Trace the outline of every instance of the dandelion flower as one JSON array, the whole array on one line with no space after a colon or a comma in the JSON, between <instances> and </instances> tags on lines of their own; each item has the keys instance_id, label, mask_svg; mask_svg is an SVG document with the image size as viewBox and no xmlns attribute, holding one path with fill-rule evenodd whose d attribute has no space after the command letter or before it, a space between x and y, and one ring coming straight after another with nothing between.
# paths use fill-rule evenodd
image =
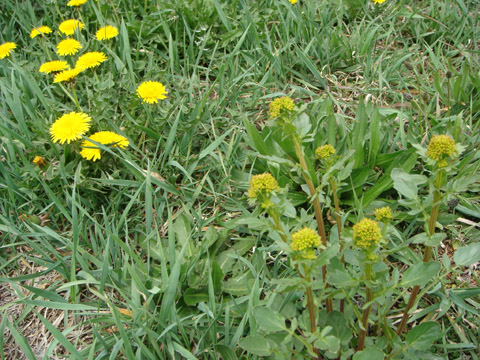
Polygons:
<instances>
[{"instance_id":1,"label":"dandelion flower","mask_svg":"<svg viewBox=\"0 0 480 360\"><path fill-rule=\"evenodd\" d=\"M76 63L75 67L79 69L85 69L92 68L98 66L103 62L107 60L107 59L106 55L102 52L88 52L79 57Z\"/></svg>"},{"instance_id":2,"label":"dandelion flower","mask_svg":"<svg viewBox=\"0 0 480 360\"><path fill-rule=\"evenodd\" d=\"M270 118L274 118L280 116L282 110L287 110L289 111L293 109L294 105L294 104L293 100L289 97L280 97L282 98L278 98L271 102L269 108Z\"/></svg>"},{"instance_id":3,"label":"dandelion flower","mask_svg":"<svg viewBox=\"0 0 480 360\"><path fill-rule=\"evenodd\" d=\"M138 86L137 91L137 95L145 102L150 104L157 103L159 99L164 99L167 97L164 95L169 93L165 89L164 85L159 82L153 81L145 81Z\"/></svg>"},{"instance_id":4,"label":"dandelion flower","mask_svg":"<svg viewBox=\"0 0 480 360\"><path fill-rule=\"evenodd\" d=\"M66 61L62 61L57 60L53 61L47 62L41 65L39 69L39 72L49 74L47 73L56 72L69 69L69 65Z\"/></svg>"},{"instance_id":5,"label":"dandelion flower","mask_svg":"<svg viewBox=\"0 0 480 360\"><path fill-rule=\"evenodd\" d=\"M82 72L82 69L74 68L75 69L71 69L65 70L55 75L53 83L65 82L73 80L76 76Z\"/></svg>"},{"instance_id":6,"label":"dandelion flower","mask_svg":"<svg viewBox=\"0 0 480 360\"><path fill-rule=\"evenodd\" d=\"M296 4L298 0L290 0L288 1L292 4Z\"/></svg>"},{"instance_id":7,"label":"dandelion flower","mask_svg":"<svg viewBox=\"0 0 480 360\"><path fill-rule=\"evenodd\" d=\"M86 0L70 0L67 4L67 6L75 7L80 6L86 3L88 1Z\"/></svg>"},{"instance_id":8,"label":"dandelion flower","mask_svg":"<svg viewBox=\"0 0 480 360\"><path fill-rule=\"evenodd\" d=\"M116 27L109 25L106 26L101 28L96 32L96 39L100 41L103 40L107 40L116 37L118 34L119 33Z\"/></svg>"},{"instance_id":9,"label":"dandelion flower","mask_svg":"<svg viewBox=\"0 0 480 360\"><path fill-rule=\"evenodd\" d=\"M280 189L278 184L274 177L269 173L265 173L263 174L255 175L251 178L250 182L250 186L248 192L248 197L253 199L257 198L259 194L263 193L267 195L271 194L273 191L277 191Z\"/></svg>"},{"instance_id":10,"label":"dandelion flower","mask_svg":"<svg viewBox=\"0 0 480 360\"><path fill-rule=\"evenodd\" d=\"M336 150L331 145L327 144L319 147L315 150L315 154L318 159L326 159L330 157L332 155L336 153Z\"/></svg>"},{"instance_id":11,"label":"dandelion flower","mask_svg":"<svg viewBox=\"0 0 480 360\"><path fill-rule=\"evenodd\" d=\"M371 0L376 4L381 4L385 2L387 0Z\"/></svg>"},{"instance_id":12,"label":"dandelion flower","mask_svg":"<svg viewBox=\"0 0 480 360\"><path fill-rule=\"evenodd\" d=\"M80 112L69 112L71 113L65 114L55 121L50 128L50 132L51 136L53 142L60 142L60 144L69 143L75 140L79 139L89 130L90 126L91 118L87 114Z\"/></svg>"},{"instance_id":13,"label":"dandelion flower","mask_svg":"<svg viewBox=\"0 0 480 360\"><path fill-rule=\"evenodd\" d=\"M81 43L78 41L72 38L68 38L63 40L58 43L57 48L57 54L61 55L62 56L73 55L77 53L82 47Z\"/></svg>"},{"instance_id":14,"label":"dandelion flower","mask_svg":"<svg viewBox=\"0 0 480 360\"><path fill-rule=\"evenodd\" d=\"M385 223L387 223L391 221L393 217L392 216L392 210L390 207L386 206L386 207L379 208L374 210L374 213L376 220Z\"/></svg>"},{"instance_id":15,"label":"dandelion flower","mask_svg":"<svg viewBox=\"0 0 480 360\"><path fill-rule=\"evenodd\" d=\"M12 42L7 42L0 45L0 59L2 59L10 55L11 51L12 50L16 48L16 44Z\"/></svg>"},{"instance_id":16,"label":"dandelion flower","mask_svg":"<svg viewBox=\"0 0 480 360\"><path fill-rule=\"evenodd\" d=\"M46 26L41 26L37 28L34 28L31 30L30 37L32 39L39 35L48 34L52 33L52 29L50 27Z\"/></svg>"},{"instance_id":17,"label":"dandelion flower","mask_svg":"<svg viewBox=\"0 0 480 360\"><path fill-rule=\"evenodd\" d=\"M81 156L88 160L96 161L101 158L101 149L95 144L89 140L92 140L103 145L108 145L114 147L119 147L123 149L129 145L129 141L123 136L113 132L109 131L101 131L95 133L86 140L82 142L82 149L80 153Z\"/></svg>"},{"instance_id":18,"label":"dandelion flower","mask_svg":"<svg viewBox=\"0 0 480 360\"><path fill-rule=\"evenodd\" d=\"M32 161L32 162L39 167L41 167L45 165L46 163L46 161L44 157L40 156L36 155Z\"/></svg>"},{"instance_id":19,"label":"dandelion flower","mask_svg":"<svg viewBox=\"0 0 480 360\"><path fill-rule=\"evenodd\" d=\"M365 218L353 226L353 239L356 246L366 249L370 248L380 242L382 236L381 234L381 230L377 222L367 218Z\"/></svg>"},{"instance_id":20,"label":"dandelion flower","mask_svg":"<svg viewBox=\"0 0 480 360\"><path fill-rule=\"evenodd\" d=\"M447 161L446 159L453 156L457 151L456 143L454 139L447 135L437 135L432 137L428 146L426 154L431 159L436 161L438 167L444 167L448 165Z\"/></svg>"},{"instance_id":21,"label":"dandelion flower","mask_svg":"<svg viewBox=\"0 0 480 360\"><path fill-rule=\"evenodd\" d=\"M80 30L84 28L84 24L81 22L77 20L73 19L69 19L64 21L60 24L59 29L63 34L68 35L73 35L76 30Z\"/></svg>"}]
</instances>

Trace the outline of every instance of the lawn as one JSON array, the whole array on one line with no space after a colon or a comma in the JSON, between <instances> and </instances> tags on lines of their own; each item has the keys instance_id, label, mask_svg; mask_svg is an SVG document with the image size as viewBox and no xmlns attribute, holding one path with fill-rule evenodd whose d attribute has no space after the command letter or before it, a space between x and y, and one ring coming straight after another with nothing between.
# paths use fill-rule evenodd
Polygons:
<instances>
[{"instance_id":1,"label":"lawn","mask_svg":"<svg viewBox=\"0 0 480 360\"><path fill-rule=\"evenodd\" d=\"M0 359L371 359L479 359L480 349L480 129L480 6L477 0L143 0L1 0L0 13Z\"/></svg>"}]
</instances>

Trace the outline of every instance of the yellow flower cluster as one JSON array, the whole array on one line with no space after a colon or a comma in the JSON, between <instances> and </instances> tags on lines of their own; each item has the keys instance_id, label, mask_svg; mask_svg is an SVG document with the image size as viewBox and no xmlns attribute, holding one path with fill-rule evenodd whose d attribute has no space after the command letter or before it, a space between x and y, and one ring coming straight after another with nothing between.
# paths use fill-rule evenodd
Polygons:
<instances>
[{"instance_id":1,"label":"yellow flower cluster","mask_svg":"<svg viewBox=\"0 0 480 360\"><path fill-rule=\"evenodd\" d=\"M356 246L366 249L370 248L378 244L382 238L381 231L379 224L375 221L367 218L365 218L353 226L353 239Z\"/></svg>"},{"instance_id":2,"label":"yellow flower cluster","mask_svg":"<svg viewBox=\"0 0 480 360\"><path fill-rule=\"evenodd\" d=\"M282 111L285 110L291 111L294 107L294 103L292 99L289 97L282 97L276 99L270 103L269 110L270 118L275 118L281 115Z\"/></svg>"},{"instance_id":3,"label":"yellow flower cluster","mask_svg":"<svg viewBox=\"0 0 480 360\"><path fill-rule=\"evenodd\" d=\"M304 259L316 259L315 248L321 245L321 240L318 234L311 228L305 227L291 235L291 249L294 251L299 252L299 256Z\"/></svg>"},{"instance_id":4,"label":"yellow flower cluster","mask_svg":"<svg viewBox=\"0 0 480 360\"><path fill-rule=\"evenodd\" d=\"M326 159L330 157L332 155L336 153L336 150L331 145L327 144L319 147L315 150L315 154L318 159Z\"/></svg>"},{"instance_id":5,"label":"yellow flower cluster","mask_svg":"<svg viewBox=\"0 0 480 360\"><path fill-rule=\"evenodd\" d=\"M456 143L454 139L447 135L437 135L433 136L427 148L426 155L433 160L437 162L437 167L444 167L448 165L447 161L446 159L453 156L457 151Z\"/></svg>"},{"instance_id":6,"label":"yellow flower cluster","mask_svg":"<svg viewBox=\"0 0 480 360\"><path fill-rule=\"evenodd\" d=\"M265 173L263 174L255 175L251 178L250 182L250 186L248 192L248 197L253 199L257 198L260 194L264 194L268 195L274 191L278 191L280 189L278 184L274 177L269 173Z\"/></svg>"},{"instance_id":7,"label":"yellow flower cluster","mask_svg":"<svg viewBox=\"0 0 480 360\"><path fill-rule=\"evenodd\" d=\"M374 214L377 221L381 222L386 223L390 222L393 218L392 215L392 210L390 207L386 206L387 207L382 207L374 210Z\"/></svg>"}]
</instances>

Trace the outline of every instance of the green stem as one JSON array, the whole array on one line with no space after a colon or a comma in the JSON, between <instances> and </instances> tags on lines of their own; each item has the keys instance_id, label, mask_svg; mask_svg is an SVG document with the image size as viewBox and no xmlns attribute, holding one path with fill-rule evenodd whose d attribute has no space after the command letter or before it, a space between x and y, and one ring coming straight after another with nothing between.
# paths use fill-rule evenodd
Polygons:
<instances>
[{"instance_id":1,"label":"green stem","mask_svg":"<svg viewBox=\"0 0 480 360\"><path fill-rule=\"evenodd\" d=\"M358 344L357 351L360 351L364 349L366 336L368 332L368 323L369 315L371 308L371 304L363 311L362 323L362 327L363 327L360 331ZM366 303L370 303L372 299L372 292L370 284L371 278L372 264L368 261L365 266L366 293Z\"/></svg>"},{"instance_id":2,"label":"green stem","mask_svg":"<svg viewBox=\"0 0 480 360\"><path fill-rule=\"evenodd\" d=\"M337 227L339 243L340 245L340 252L342 253L343 248L344 244L344 243L341 236L342 229L342 225L340 213L339 201L337 192L337 188L334 179L331 178L329 182L332 189L333 199L334 199L335 215L335 219ZM341 298L340 303L340 312L344 314L344 304L345 300ZM344 264L344 255L342 254L341 259L342 264Z\"/></svg>"},{"instance_id":3,"label":"green stem","mask_svg":"<svg viewBox=\"0 0 480 360\"><path fill-rule=\"evenodd\" d=\"M310 195L312 198L315 216L317 223L318 233L322 241L322 243L325 247L327 244L326 235L322 212L321 204L316 196L316 192L315 187L309 173L308 167L306 163L304 155L299 138L298 138L296 134L292 136L295 148L296 154L299 160L303 175L309 189ZM322 268L322 276L326 287L329 287L327 283L327 277L326 264ZM329 297L326 304L327 312L331 312L333 310L332 301Z\"/></svg>"},{"instance_id":4,"label":"green stem","mask_svg":"<svg viewBox=\"0 0 480 360\"><path fill-rule=\"evenodd\" d=\"M82 110L79 104L78 98L76 93L75 86L76 85L72 84L72 92L74 99L74 101L76 105L79 112L82 112Z\"/></svg>"},{"instance_id":5,"label":"green stem","mask_svg":"<svg viewBox=\"0 0 480 360\"><path fill-rule=\"evenodd\" d=\"M445 175L444 170L440 170L434 180L434 185L435 187L433 199L433 205L431 211L428 227L429 237L433 236L435 232L436 224L439 214L441 195L440 191L443 180ZM409 312L415 303L415 301L420 289L420 285L415 285L410 296L399 326L397 329L397 334L400 335L403 331L408 321L409 317ZM431 246L426 246L423 258L423 263L429 262L432 254L432 250L433 250Z\"/></svg>"}]
</instances>

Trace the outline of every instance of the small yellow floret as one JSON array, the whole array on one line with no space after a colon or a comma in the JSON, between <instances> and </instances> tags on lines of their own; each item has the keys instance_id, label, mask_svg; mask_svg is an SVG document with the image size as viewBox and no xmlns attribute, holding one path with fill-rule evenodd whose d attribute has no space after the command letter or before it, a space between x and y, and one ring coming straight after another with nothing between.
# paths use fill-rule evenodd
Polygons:
<instances>
[{"instance_id":1,"label":"small yellow floret","mask_svg":"<svg viewBox=\"0 0 480 360\"><path fill-rule=\"evenodd\" d=\"M376 221L366 218L365 218L353 226L353 238L355 245L362 248L367 249L378 244L382 238L381 231L380 227Z\"/></svg>"},{"instance_id":2,"label":"small yellow floret","mask_svg":"<svg viewBox=\"0 0 480 360\"><path fill-rule=\"evenodd\" d=\"M298 0L290 0L288 1L292 4L296 4Z\"/></svg>"},{"instance_id":3,"label":"small yellow floret","mask_svg":"<svg viewBox=\"0 0 480 360\"><path fill-rule=\"evenodd\" d=\"M444 167L448 165L446 158L450 158L457 153L457 149L456 144L454 139L447 135L437 135L433 136L427 148L426 155L433 160L437 162L437 167Z\"/></svg>"},{"instance_id":4,"label":"small yellow floret","mask_svg":"<svg viewBox=\"0 0 480 360\"><path fill-rule=\"evenodd\" d=\"M278 184L274 177L269 173L265 173L263 174L255 175L251 178L250 183L250 187L248 191L248 197L253 199L257 198L260 193L266 194L268 195L274 191L278 191L280 189Z\"/></svg>"},{"instance_id":5,"label":"small yellow floret","mask_svg":"<svg viewBox=\"0 0 480 360\"><path fill-rule=\"evenodd\" d=\"M387 0L371 0L376 4L381 4L385 2Z\"/></svg>"},{"instance_id":6,"label":"small yellow floret","mask_svg":"<svg viewBox=\"0 0 480 360\"><path fill-rule=\"evenodd\" d=\"M318 234L312 228L305 227L291 235L291 246L292 250L297 251L302 251L312 249L319 246L321 244L321 240Z\"/></svg>"},{"instance_id":7,"label":"small yellow floret","mask_svg":"<svg viewBox=\"0 0 480 360\"><path fill-rule=\"evenodd\" d=\"M36 155L32 161L32 162L39 167L41 167L45 165L46 163L46 161L44 157L40 156Z\"/></svg>"},{"instance_id":8,"label":"small yellow floret","mask_svg":"<svg viewBox=\"0 0 480 360\"><path fill-rule=\"evenodd\" d=\"M318 159L326 159L330 157L332 155L336 153L336 150L331 145L327 144L319 147L315 150L315 154Z\"/></svg>"},{"instance_id":9,"label":"small yellow floret","mask_svg":"<svg viewBox=\"0 0 480 360\"><path fill-rule=\"evenodd\" d=\"M52 33L52 29L50 27L46 26L41 26L37 28L34 28L31 30L30 37L32 39L39 35L47 34Z\"/></svg>"},{"instance_id":10,"label":"small yellow floret","mask_svg":"<svg viewBox=\"0 0 480 360\"><path fill-rule=\"evenodd\" d=\"M386 207L379 208L374 210L374 213L376 220L384 223L388 223L389 222L393 219L392 214L392 210L390 207L386 206Z\"/></svg>"},{"instance_id":11,"label":"small yellow floret","mask_svg":"<svg viewBox=\"0 0 480 360\"><path fill-rule=\"evenodd\" d=\"M293 100L289 97L282 97L276 99L270 103L269 109L270 117L272 119L277 117L281 115L282 110L287 110L289 111L293 109L294 105L294 104Z\"/></svg>"}]
</instances>

